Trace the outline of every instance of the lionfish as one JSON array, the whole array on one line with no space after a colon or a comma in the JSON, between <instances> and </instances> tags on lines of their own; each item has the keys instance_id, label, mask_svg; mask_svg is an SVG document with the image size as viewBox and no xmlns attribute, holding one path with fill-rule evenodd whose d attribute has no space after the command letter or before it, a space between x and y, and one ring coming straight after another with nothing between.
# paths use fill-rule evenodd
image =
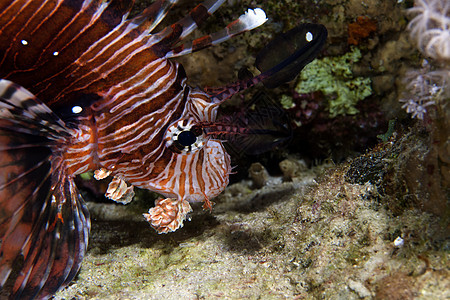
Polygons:
<instances>
[{"instance_id":1,"label":"lionfish","mask_svg":"<svg viewBox=\"0 0 450 300\"><path fill-rule=\"evenodd\" d=\"M105 196L126 204L134 196L133 187L148 189L164 195L144 217L161 234L180 228L191 209L189 202L204 202L204 209L211 209L210 199L218 195L226 187L231 168L230 161L221 140L206 130L208 125L214 123L219 105L234 94L282 72L286 67L299 61L304 65L313 59L326 38L326 30L320 25L302 27L304 43L299 50L282 58L282 62L267 67L260 75L219 88L200 89L187 86L184 68L171 58L191 53L224 41L235 35L258 27L267 20L264 10L258 8L247 12L218 32L185 42L185 38L211 15L225 0L208 0L198 5L179 21L156 32L155 28L178 0L157 0L137 16L128 17L134 1L118 0L0 0L0 289L0 295L15 299L48 298L74 278L80 267L87 248L90 223L88 210L74 182L76 175L95 169L95 179L113 177Z\"/></svg>"}]
</instances>

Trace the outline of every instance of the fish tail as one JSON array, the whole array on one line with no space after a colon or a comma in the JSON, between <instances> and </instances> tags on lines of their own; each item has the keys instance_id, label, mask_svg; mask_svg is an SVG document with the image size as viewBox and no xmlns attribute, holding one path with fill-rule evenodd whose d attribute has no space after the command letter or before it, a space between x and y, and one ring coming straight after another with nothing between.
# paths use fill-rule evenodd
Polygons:
<instances>
[{"instance_id":1,"label":"fish tail","mask_svg":"<svg viewBox=\"0 0 450 300\"><path fill-rule=\"evenodd\" d=\"M74 183L73 177L69 175L62 156L64 145L71 139L71 132L57 116L45 105L24 88L7 80L0 80L0 298L19 299L46 299L72 280L78 271L87 247L90 225L89 214L81 196Z\"/></svg>"}]
</instances>

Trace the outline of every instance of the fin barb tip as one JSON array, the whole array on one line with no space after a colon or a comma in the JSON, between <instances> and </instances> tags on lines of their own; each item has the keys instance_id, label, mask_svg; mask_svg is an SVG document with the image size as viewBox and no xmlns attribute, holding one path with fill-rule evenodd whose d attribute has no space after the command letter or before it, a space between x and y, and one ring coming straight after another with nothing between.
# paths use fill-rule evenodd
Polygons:
<instances>
[{"instance_id":1,"label":"fin barb tip","mask_svg":"<svg viewBox=\"0 0 450 300\"><path fill-rule=\"evenodd\" d=\"M260 26L265 23L268 19L267 20L266 13L260 8L256 8L254 9L248 9L244 14L239 17L240 22L241 22L247 25L247 29L250 30Z\"/></svg>"}]
</instances>

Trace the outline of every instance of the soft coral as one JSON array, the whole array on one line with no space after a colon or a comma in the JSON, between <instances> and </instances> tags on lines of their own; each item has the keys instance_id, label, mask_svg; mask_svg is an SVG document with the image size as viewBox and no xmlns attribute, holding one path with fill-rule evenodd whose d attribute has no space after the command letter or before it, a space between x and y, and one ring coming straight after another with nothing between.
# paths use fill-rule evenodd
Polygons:
<instances>
[{"instance_id":1,"label":"soft coral","mask_svg":"<svg viewBox=\"0 0 450 300\"><path fill-rule=\"evenodd\" d=\"M416 15L408 25L411 35L418 43L418 48L427 56L437 60L449 62L450 60L450 2L447 0L415 0L415 6L409 10L409 12Z\"/></svg>"}]
</instances>

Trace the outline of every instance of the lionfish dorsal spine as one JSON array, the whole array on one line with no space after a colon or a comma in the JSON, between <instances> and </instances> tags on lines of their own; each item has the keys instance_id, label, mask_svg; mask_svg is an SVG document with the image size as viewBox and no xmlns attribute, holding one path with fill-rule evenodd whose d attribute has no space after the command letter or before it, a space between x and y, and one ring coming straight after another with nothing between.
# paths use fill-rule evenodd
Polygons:
<instances>
[{"instance_id":1,"label":"lionfish dorsal spine","mask_svg":"<svg viewBox=\"0 0 450 300\"><path fill-rule=\"evenodd\" d=\"M174 5L180 1L178 0L157 0L151 5L147 8L141 13L132 19L131 18L131 23L140 25L144 28L146 28L145 31L149 33L153 31L160 23L165 17ZM124 15L124 19L126 19L128 15Z\"/></svg>"},{"instance_id":2,"label":"lionfish dorsal spine","mask_svg":"<svg viewBox=\"0 0 450 300\"><path fill-rule=\"evenodd\" d=\"M238 18L229 24L223 29L219 31L193 40L185 43L175 48L167 53L165 57L175 57L184 55L201 50L210 46L218 44L228 40L234 36L253 29L263 24L267 21L266 14L262 9L257 8L255 9L250 9Z\"/></svg>"}]
</instances>

